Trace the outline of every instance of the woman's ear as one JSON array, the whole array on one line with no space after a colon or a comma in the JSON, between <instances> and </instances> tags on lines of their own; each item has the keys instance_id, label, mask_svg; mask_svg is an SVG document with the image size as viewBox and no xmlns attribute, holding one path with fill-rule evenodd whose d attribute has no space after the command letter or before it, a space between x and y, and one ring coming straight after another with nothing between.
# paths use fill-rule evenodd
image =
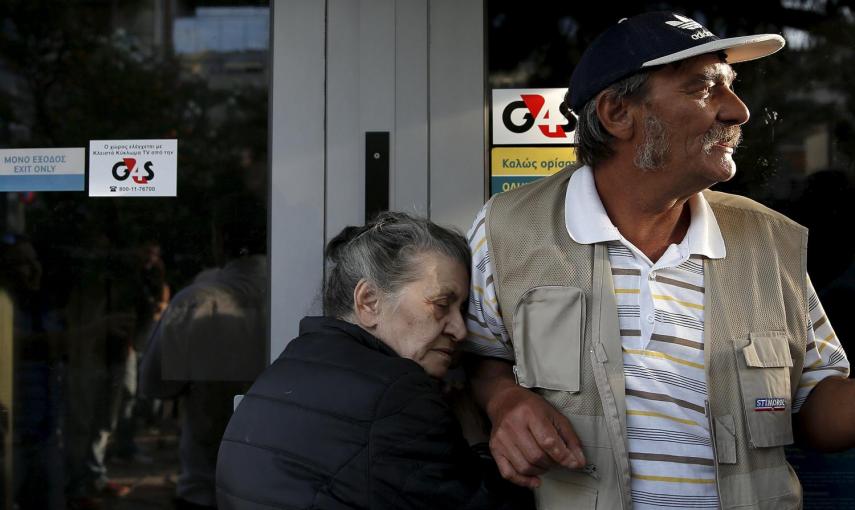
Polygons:
<instances>
[{"instance_id":1,"label":"woman's ear","mask_svg":"<svg viewBox=\"0 0 855 510\"><path fill-rule=\"evenodd\" d=\"M624 98L617 98L615 94L608 91L604 91L599 94L596 99L596 111L601 124L612 136L619 140L629 140L633 138L635 124L634 111L637 105L635 103Z\"/></svg>"},{"instance_id":2,"label":"woman's ear","mask_svg":"<svg viewBox=\"0 0 855 510\"><path fill-rule=\"evenodd\" d=\"M374 284L369 282L365 279L361 279L354 288L354 313L359 325L368 330L374 329L379 322L381 293Z\"/></svg>"}]
</instances>

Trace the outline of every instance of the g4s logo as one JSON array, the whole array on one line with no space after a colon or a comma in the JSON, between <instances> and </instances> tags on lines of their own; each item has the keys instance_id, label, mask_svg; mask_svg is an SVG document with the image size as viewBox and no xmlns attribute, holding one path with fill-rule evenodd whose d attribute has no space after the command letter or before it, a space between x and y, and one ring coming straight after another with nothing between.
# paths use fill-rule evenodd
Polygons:
<instances>
[{"instance_id":1,"label":"g4s logo","mask_svg":"<svg viewBox=\"0 0 855 510\"><path fill-rule=\"evenodd\" d=\"M119 181L124 181L130 176L136 184L146 184L155 177L152 168L154 164L150 161L146 162L141 169L137 165L136 159L132 158L123 158L123 160L116 163L112 169L112 176Z\"/></svg>"},{"instance_id":2,"label":"g4s logo","mask_svg":"<svg viewBox=\"0 0 855 510\"><path fill-rule=\"evenodd\" d=\"M505 127L510 131L517 134L525 133L533 127L537 121L537 126L544 136L551 138L564 138L576 128L576 120L566 104L562 102L559 108L560 116L550 117L550 109L544 109L545 98L538 94L520 94L521 100L510 102L502 112L502 120ZM517 124L514 120L514 113L522 109L527 110L522 117L522 122Z\"/></svg>"}]
</instances>

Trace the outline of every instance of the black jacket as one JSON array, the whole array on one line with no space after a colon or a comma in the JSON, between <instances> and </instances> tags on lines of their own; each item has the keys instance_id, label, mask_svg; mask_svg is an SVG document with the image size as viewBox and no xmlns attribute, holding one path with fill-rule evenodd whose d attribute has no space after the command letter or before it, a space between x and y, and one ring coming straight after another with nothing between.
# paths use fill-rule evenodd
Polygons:
<instances>
[{"instance_id":1,"label":"black jacket","mask_svg":"<svg viewBox=\"0 0 855 510\"><path fill-rule=\"evenodd\" d=\"M442 397L438 382L427 375L417 363L403 358L358 326L330 318L305 318L301 323L301 335L290 343L280 358L260 376L238 407L229 424L220 447L217 470L217 486L219 509L432 509L501 509L526 508L531 497L501 480L493 463L471 452L450 409ZM521 496L525 504L513 502Z\"/></svg>"}]
</instances>

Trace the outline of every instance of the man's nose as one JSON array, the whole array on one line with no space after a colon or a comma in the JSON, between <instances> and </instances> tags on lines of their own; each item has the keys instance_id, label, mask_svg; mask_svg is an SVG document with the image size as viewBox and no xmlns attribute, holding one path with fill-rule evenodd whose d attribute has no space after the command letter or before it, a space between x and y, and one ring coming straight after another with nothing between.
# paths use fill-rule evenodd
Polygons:
<instances>
[{"instance_id":1,"label":"man's nose","mask_svg":"<svg viewBox=\"0 0 855 510\"><path fill-rule=\"evenodd\" d=\"M741 125L746 123L750 117L750 113L746 105L732 89L726 89L722 104L718 114L718 120L726 125Z\"/></svg>"}]
</instances>

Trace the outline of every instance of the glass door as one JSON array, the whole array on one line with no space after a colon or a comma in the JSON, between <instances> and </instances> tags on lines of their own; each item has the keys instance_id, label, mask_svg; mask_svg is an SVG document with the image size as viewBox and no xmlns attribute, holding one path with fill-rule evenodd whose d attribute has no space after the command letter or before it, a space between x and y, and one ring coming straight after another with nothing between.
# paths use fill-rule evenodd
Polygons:
<instances>
[{"instance_id":1,"label":"glass door","mask_svg":"<svg viewBox=\"0 0 855 510\"><path fill-rule=\"evenodd\" d=\"M269 4L265 1L136 0L131 2L72 0L64 2L8 1L0 7L0 159L0 300L0 407L2 432L2 507L19 509L106 508L167 508L174 497L181 504L213 505L213 469L220 437L231 412L233 395L243 392L267 361L267 185ZM146 193L171 180L171 186L149 197Z\"/></svg>"}]
</instances>

